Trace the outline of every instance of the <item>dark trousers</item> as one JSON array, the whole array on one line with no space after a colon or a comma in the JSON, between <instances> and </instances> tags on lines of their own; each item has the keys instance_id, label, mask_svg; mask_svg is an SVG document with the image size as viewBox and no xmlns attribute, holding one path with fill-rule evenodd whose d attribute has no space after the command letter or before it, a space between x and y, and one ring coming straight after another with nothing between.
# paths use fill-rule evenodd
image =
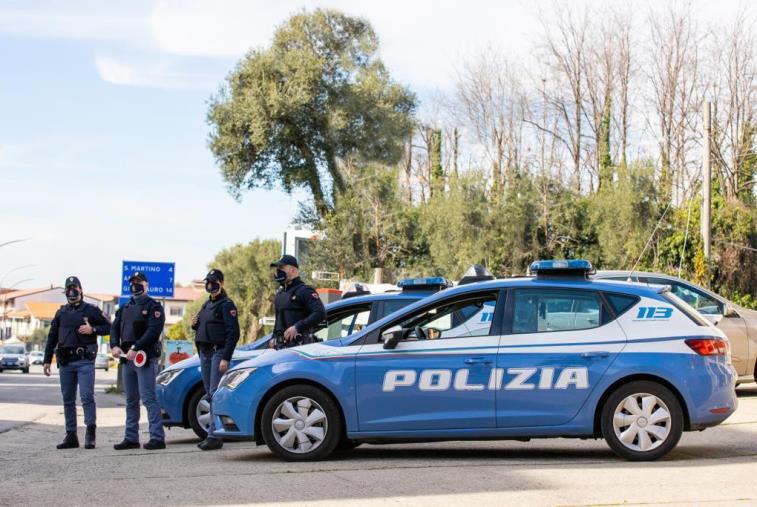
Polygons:
<instances>
[{"instance_id":1,"label":"dark trousers","mask_svg":"<svg viewBox=\"0 0 757 507\"><path fill-rule=\"evenodd\" d=\"M140 399L147 410L149 427L150 439L164 441L165 437L160 410L156 394L156 373L157 363L155 359L151 359L144 367L136 367L132 361L127 361L122 365L123 384L126 395L126 409L125 440L132 442L139 442Z\"/></svg>"},{"instance_id":2,"label":"dark trousers","mask_svg":"<svg viewBox=\"0 0 757 507\"><path fill-rule=\"evenodd\" d=\"M215 430L215 424L212 406L212 397L217 389L221 376L219 366L222 359L223 350L214 351L208 348L207 352L199 348L199 355L201 362L201 371L204 387L207 394L207 398L210 405L210 421L208 429L208 438L213 438L213 434Z\"/></svg>"},{"instance_id":3,"label":"dark trousers","mask_svg":"<svg viewBox=\"0 0 757 507\"><path fill-rule=\"evenodd\" d=\"M86 425L96 425L96 407L94 393L95 370L94 365L94 360L81 359L59 366L59 376L63 401L66 432L75 432L77 428L76 409L76 393L78 387Z\"/></svg>"}]
</instances>

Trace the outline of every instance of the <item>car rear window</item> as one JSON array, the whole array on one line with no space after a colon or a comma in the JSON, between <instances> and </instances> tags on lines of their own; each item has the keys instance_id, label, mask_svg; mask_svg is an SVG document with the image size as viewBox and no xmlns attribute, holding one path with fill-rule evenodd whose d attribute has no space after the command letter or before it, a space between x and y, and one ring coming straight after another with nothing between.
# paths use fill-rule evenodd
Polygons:
<instances>
[{"instance_id":1,"label":"car rear window","mask_svg":"<svg viewBox=\"0 0 757 507\"><path fill-rule=\"evenodd\" d=\"M382 315L377 318L382 318L403 308L417 301L416 299L402 298L396 298L398 299L386 300L383 303L383 307L382 311L383 315Z\"/></svg>"},{"instance_id":2,"label":"car rear window","mask_svg":"<svg viewBox=\"0 0 757 507\"><path fill-rule=\"evenodd\" d=\"M619 316L624 313L630 308L637 302L639 301L639 298L635 296L616 294L605 293L605 295L616 316Z\"/></svg>"},{"instance_id":3,"label":"car rear window","mask_svg":"<svg viewBox=\"0 0 757 507\"><path fill-rule=\"evenodd\" d=\"M667 290L661 294L664 298L696 324L705 327L710 327L712 324L703 317L692 307L669 290Z\"/></svg>"}]
</instances>

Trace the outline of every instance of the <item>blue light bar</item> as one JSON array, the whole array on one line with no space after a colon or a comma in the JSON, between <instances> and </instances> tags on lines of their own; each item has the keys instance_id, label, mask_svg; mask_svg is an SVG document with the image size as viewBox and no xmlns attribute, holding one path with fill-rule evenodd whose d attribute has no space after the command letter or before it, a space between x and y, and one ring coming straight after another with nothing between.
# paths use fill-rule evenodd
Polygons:
<instances>
[{"instance_id":1,"label":"blue light bar","mask_svg":"<svg viewBox=\"0 0 757 507\"><path fill-rule=\"evenodd\" d=\"M538 276L587 276L596 272L589 260L577 259L571 260L544 260L534 261L529 267L529 274Z\"/></svg>"},{"instance_id":2,"label":"blue light bar","mask_svg":"<svg viewBox=\"0 0 757 507\"><path fill-rule=\"evenodd\" d=\"M427 277L423 278L418 278L404 279L398 282L397 286L403 290L414 290L437 289L443 289L451 286L450 282L445 277Z\"/></svg>"}]
</instances>

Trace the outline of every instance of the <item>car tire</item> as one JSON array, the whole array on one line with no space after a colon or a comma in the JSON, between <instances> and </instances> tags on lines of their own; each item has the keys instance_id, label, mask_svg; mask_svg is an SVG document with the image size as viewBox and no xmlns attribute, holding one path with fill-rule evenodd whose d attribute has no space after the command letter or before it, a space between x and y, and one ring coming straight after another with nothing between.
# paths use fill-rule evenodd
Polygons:
<instances>
[{"instance_id":1,"label":"car tire","mask_svg":"<svg viewBox=\"0 0 757 507\"><path fill-rule=\"evenodd\" d=\"M191 428L194 432L201 440L205 440L208 434L206 428L199 420L197 416L198 405L205 397L206 393L203 387L194 390L192 393L187 406L187 419Z\"/></svg>"},{"instance_id":2,"label":"car tire","mask_svg":"<svg viewBox=\"0 0 757 507\"><path fill-rule=\"evenodd\" d=\"M28 374L30 370L28 369L30 368L24 368L26 369L22 369L22 371L24 374Z\"/></svg>"},{"instance_id":3,"label":"car tire","mask_svg":"<svg viewBox=\"0 0 757 507\"><path fill-rule=\"evenodd\" d=\"M318 388L310 385L293 385L284 388L274 394L265 405L261 417L260 426L264 440L271 451L277 456L287 461L313 461L325 459L332 454L339 444L343 434L341 411L337 404L330 395ZM273 421L279 421L275 429Z\"/></svg>"},{"instance_id":4,"label":"car tire","mask_svg":"<svg viewBox=\"0 0 757 507\"><path fill-rule=\"evenodd\" d=\"M0 373L3 373L4 370L2 369L0 369Z\"/></svg>"},{"instance_id":5,"label":"car tire","mask_svg":"<svg viewBox=\"0 0 757 507\"><path fill-rule=\"evenodd\" d=\"M601 420L602 434L610 448L619 456L630 461L653 461L666 455L676 446L682 434L684 425L684 416L682 407L676 396L666 387L654 381L633 381L618 388L609 396L602 407Z\"/></svg>"}]
</instances>

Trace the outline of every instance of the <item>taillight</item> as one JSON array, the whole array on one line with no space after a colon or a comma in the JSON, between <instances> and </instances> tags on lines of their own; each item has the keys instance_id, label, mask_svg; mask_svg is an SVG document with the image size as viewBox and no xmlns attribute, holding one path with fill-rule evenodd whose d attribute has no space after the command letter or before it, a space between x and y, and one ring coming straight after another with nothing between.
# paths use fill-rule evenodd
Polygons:
<instances>
[{"instance_id":1,"label":"taillight","mask_svg":"<svg viewBox=\"0 0 757 507\"><path fill-rule=\"evenodd\" d=\"M716 337L704 337L700 338L694 338L685 340L685 343L698 354L704 356L726 356L728 353L728 342Z\"/></svg>"}]
</instances>

